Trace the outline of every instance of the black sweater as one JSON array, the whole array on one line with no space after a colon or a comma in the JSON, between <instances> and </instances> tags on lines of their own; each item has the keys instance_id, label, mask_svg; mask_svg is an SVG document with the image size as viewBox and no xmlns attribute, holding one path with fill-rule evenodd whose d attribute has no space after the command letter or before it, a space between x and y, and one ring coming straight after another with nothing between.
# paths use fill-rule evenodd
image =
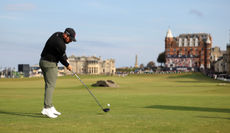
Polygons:
<instances>
[{"instance_id":1,"label":"black sweater","mask_svg":"<svg viewBox=\"0 0 230 133\"><path fill-rule=\"evenodd\" d=\"M49 61L58 63L59 61L66 67L70 66L69 65L69 62L68 64L67 59L68 59L66 53L65 54L66 49L66 45L63 37L63 33L61 32L57 32L53 34L47 41L43 50L41 54L42 59L47 60Z\"/></svg>"}]
</instances>

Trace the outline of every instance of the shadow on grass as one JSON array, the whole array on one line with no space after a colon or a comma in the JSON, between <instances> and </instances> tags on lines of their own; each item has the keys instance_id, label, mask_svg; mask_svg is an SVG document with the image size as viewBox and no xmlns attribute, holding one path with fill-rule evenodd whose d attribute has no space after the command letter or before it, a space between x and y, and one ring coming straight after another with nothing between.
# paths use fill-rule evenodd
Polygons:
<instances>
[{"instance_id":1,"label":"shadow on grass","mask_svg":"<svg viewBox=\"0 0 230 133\"><path fill-rule=\"evenodd\" d=\"M205 116L195 116L201 118L205 118L218 119L225 119L230 120L230 118L217 117L213 117Z\"/></svg>"},{"instance_id":2,"label":"shadow on grass","mask_svg":"<svg viewBox=\"0 0 230 133\"><path fill-rule=\"evenodd\" d=\"M182 82L187 83L185 82L192 83L197 83L201 82L199 83L203 82L210 83L217 82L217 83L221 82L225 83L227 81L222 81L211 78L202 74L203 73L198 72L197 73L189 74L178 75L174 75L167 77L170 79L177 79L179 80L174 82ZM180 79L184 79L183 80L187 78L188 79L192 79L197 81L180 81Z\"/></svg>"},{"instance_id":3,"label":"shadow on grass","mask_svg":"<svg viewBox=\"0 0 230 133\"><path fill-rule=\"evenodd\" d=\"M96 113L99 115L104 115L106 113Z\"/></svg>"},{"instance_id":4,"label":"shadow on grass","mask_svg":"<svg viewBox=\"0 0 230 133\"><path fill-rule=\"evenodd\" d=\"M187 83L199 83L203 81L177 81L175 82Z\"/></svg>"},{"instance_id":5,"label":"shadow on grass","mask_svg":"<svg viewBox=\"0 0 230 133\"><path fill-rule=\"evenodd\" d=\"M151 106L143 107L145 108L160 109L168 110L172 110L187 111L195 111L210 112L215 112L226 113L230 113L230 109L226 109L212 108L196 107L191 107L181 106L177 106L161 105L155 105Z\"/></svg>"},{"instance_id":6,"label":"shadow on grass","mask_svg":"<svg viewBox=\"0 0 230 133\"><path fill-rule=\"evenodd\" d=\"M0 110L0 114L12 115L21 116L35 117L40 118L49 118L45 116L40 113L30 113L18 112L14 112L4 111Z\"/></svg>"}]
</instances>

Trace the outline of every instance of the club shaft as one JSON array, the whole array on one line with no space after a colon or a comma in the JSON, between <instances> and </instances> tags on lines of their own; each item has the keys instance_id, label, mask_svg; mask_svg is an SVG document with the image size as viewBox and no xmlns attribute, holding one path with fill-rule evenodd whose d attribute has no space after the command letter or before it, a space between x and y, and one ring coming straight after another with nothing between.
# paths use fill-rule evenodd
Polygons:
<instances>
[{"instance_id":1,"label":"club shaft","mask_svg":"<svg viewBox=\"0 0 230 133\"><path fill-rule=\"evenodd\" d=\"M100 104L91 92L88 88L77 75L76 73L72 71L73 75L74 73L75 75L85 87L93 97L101 108L103 110L102 106Z\"/></svg>"}]
</instances>

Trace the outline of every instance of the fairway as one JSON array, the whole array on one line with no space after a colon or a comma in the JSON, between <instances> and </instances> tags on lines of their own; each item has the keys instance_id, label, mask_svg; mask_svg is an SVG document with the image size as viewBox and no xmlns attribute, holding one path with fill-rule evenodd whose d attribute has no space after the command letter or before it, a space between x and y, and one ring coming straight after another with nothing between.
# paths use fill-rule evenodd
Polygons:
<instances>
[{"instance_id":1,"label":"fairway","mask_svg":"<svg viewBox=\"0 0 230 133\"><path fill-rule=\"evenodd\" d=\"M58 118L54 119L41 115L42 107L43 109L44 83L43 78L30 78L0 79L0 132L5 133L31 132L42 133L46 132L63 133L102 133L157 133L161 132L184 133L226 133L230 132L230 83L218 80L214 80L199 73L185 73L183 74L151 75L133 75L125 77L107 76L109 77L83 76L79 76L97 99L103 108L107 108L107 104L110 104L110 112L104 113L100 107L80 81L74 76L58 77L56 87L53 96L53 103L56 109L62 113ZM98 80L113 80L121 87L115 88L92 87L92 85ZM223 83L226 85L219 85Z\"/></svg>"}]
</instances>

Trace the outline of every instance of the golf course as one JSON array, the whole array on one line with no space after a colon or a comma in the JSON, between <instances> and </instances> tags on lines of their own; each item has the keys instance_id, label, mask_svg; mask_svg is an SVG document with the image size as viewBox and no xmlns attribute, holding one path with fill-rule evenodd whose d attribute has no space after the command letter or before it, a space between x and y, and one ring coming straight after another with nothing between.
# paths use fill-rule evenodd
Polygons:
<instances>
[{"instance_id":1,"label":"golf course","mask_svg":"<svg viewBox=\"0 0 230 133\"><path fill-rule=\"evenodd\" d=\"M110 111L105 113L98 104L82 83L73 75L58 77L56 86L53 95L53 103L56 109L62 113L58 118L49 118L41 114L43 108L44 90L44 80L42 77L38 78L10 78L0 79L0 133L45 133L43 132L51 133L230 133L230 83L210 78L198 72L196 73L168 74L155 74L131 75L123 77L116 76L78 75L96 98L103 108L110 108ZM91 85L95 83L99 80L113 80L119 87L114 88L106 87L95 87Z\"/></svg>"}]
</instances>

